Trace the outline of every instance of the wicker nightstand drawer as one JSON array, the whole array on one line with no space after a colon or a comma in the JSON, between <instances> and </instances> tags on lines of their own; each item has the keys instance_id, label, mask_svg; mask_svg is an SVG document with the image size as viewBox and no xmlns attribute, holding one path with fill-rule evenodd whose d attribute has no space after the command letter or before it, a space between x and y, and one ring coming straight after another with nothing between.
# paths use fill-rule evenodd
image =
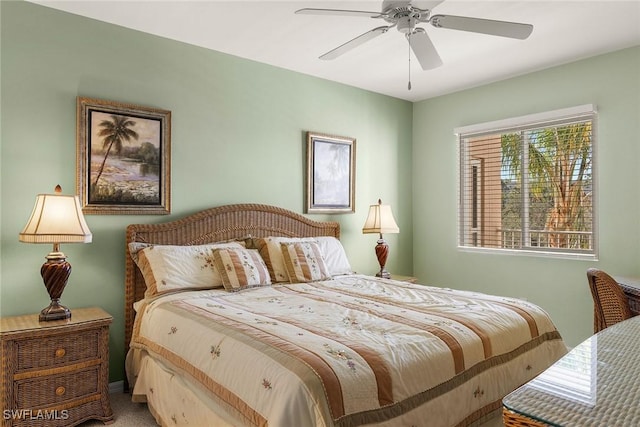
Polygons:
<instances>
[{"instance_id":1,"label":"wicker nightstand drawer","mask_svg":"<svg viewBox=\"0 0 640 427\"><path fill-rule=\"evenodd\" d=\"M99 392L97 388L99 376L99 365L82 371L78 371L57 375L51 375L33 379L18 380L14 384L17 407L22 408L43 408L52 405L56 405L61 403L91 396L92 395L97 396Z\"/></svg>"},{"instance_id":2,"label":"wicker nightstand drawer","mask_svg":"<svg viewBox=\"0 0 640 427\"><path fill-rule=\"evenodd\" d=\"M38 315L17 316L0 318L0 357L2 368L0 375L0 406L3 410L0 426L18 426L67 427L77 425L89 419L98 419L108 423L114 421L108 393L109 353L109 326L113 317L99 308L73 309L72 319L43 322L38 322Z\"/></svg>"},{"instance_id":3,"label":"wicker nightstand drawer","mask_svg":"<svg viewBox=\"0 0 640 427\"><path fill-rule=\"evenodd\" d=\"M98 355L99 331L93 330L80 332L75 336L70 336L64 335L41 339L37 341L33 340L17 341L17 372L35 368L42 368L53 367L81 361L95 359Z\"/></svg>"}]
</instances>

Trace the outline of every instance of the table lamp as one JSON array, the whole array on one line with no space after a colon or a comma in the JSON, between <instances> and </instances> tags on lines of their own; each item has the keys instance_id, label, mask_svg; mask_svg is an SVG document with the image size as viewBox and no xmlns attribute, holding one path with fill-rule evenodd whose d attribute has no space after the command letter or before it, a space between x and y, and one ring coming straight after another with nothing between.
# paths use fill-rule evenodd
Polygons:
<instances>
[{"instance_id":1,"label":"table lamp","mask_svg":"<svg viewBox=\"0 0 640 427\"><path fill-rule=\"evenodd\" d=\"M19 234L19 241L27 243L48 243L53 244L53 250L46 257L46 261L41 268L41 275L51 300L49 306L43 309L39 316L39 321L47 321L71 318L71 311L60 304L60 299L71 272L71 266L66 260L66 256L60 250L60 243L88 243L92 241L92 235L85 221L78 196L60 194L62 190L58 184L55 189L55 194L39 194L29 220L23 230Z\"/></svg>"},{"instance_id":2,"label":"table lamp","mask_svg":"<svg viewBox=\"0 0 640 427\"><path fill-rule=\"evenodd\" d=\"M393 216L390 205L383 205L379 198L378 204L371 205L369 210L368 215L362 230L363 234L374 233L379 233L380 237L375 248L375 250L380 267L380 271L375 275L378 277L389 278L390 274L385 268L385 266L389 251L389 247L383 238L383 233L399 233L399 229Z\"/></svg>"}]
</instances>

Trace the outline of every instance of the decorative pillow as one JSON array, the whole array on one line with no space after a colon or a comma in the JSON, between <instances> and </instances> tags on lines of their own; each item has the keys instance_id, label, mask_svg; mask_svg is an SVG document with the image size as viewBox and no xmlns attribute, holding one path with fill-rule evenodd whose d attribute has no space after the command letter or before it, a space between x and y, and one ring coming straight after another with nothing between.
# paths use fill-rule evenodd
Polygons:
<instances>
[{"instance_id":1,"label":"decorative pillow","mask_svg":"<svg viewBox=\"0 0 640 427\"><path fill-rule=\"evenodd\" d=\"M251 245L253 245L253 238L249 233L248 235L233 239L226 240L222 241L218 241L208 244L211 245L216 245L216 247L223 244L232 243L239 243L242 247L252 248ZM136 264L138 263L138 252L147 247L154 246L162 246L160 245L154 245L149 243L139 242L130 242L128 245L130 255ZM218 276L219 286L222 286L221 281ZM193 246L199 246L198 244ZM167 245L161 245L164 246L169 246Z\"/></svg>"},{"instance_id":2,"label":"decorative pillow","mask_svg":"<svg viewBox=\"0 0 640 427\"><path fill-rule=\"evenodd\" d=\"M253 239L255 239L250 235L252 234L248 234L243 236L235 238L222 241L218 241L214 242L217 244L222 243L227 243L236 242L247 248L250 248L253 243Z\"/></svg>"},{"instance_id":3,"label":"decorative pillow","mask_svg":"<svg viewBox=\"0 0 640 427\"><path fill-rule=\"evenodd\" d=\"M219 273L214 268L213 254L216 249L227 248L244 248L243 244L234 242L217 244L191 246L151 245L137 251L137 257L132 256L140 269L145 280L146 285L145 298L177 291L199 289L210 289L222 286L222 280Z\"/></svg>"},{"instance_id":4,"label":"decorative pillow","mask_svg":"<svg viewBox=\"0 0 640 427\"><path fill-rule=\"evenodd\" d=\"M257 250L229 248L216 250L213 255L216 268L220 272L224 288L228 291L237 291L243 289L252 287L270 285L271 281L266 265Z\"/></svg>"},{"instance_id":5,"label":"decorative pillow","mask_svg":"<svg viewBox=\"0 0 640 427\"><path fill-rule=\"evenodd\" d=\"M138 253L143 249L152 245L148 243L138 242L130 242L128 245L130 255L136 264L138 263Z\"/></svg>"},{"instance_id":6,"label":"decorative pillow","mask_svg":"<svg viewBox=\"0 0 640 427\"><path fill-rule=\"evenodd\" d=\"M314 242L298 242L294 243L281 243L281 249L283 256L285 266L291 283L307 282L331 279L318 244Z\"/></svg>"},{"instance_id":7,"label":"decorative pillow","mask_svg":"<svg viewBox=\"0 0 640 427\"><path fill-rule=\"evenodd\" d=\"M315 238L322 254L329 273L332 276L348 274L353 274L353 271L351 267L342 244L337 238L330 236L320 236Z\"/></svg>"},{"instance_id":8,"label":"decorative pillow","mask_svg":"<svg viewBox=\"0 0 640 427\"><path fill-rule=\"evenodd\" d=\"M289 282L289 276L286 269L281 248L281 243L311 242L315 242L315 238L302 238L280 237L267 237L265 238L260 238L255 240L256 247L258 250L266 265L273 282Z\"/></svg>"}]
</instances>

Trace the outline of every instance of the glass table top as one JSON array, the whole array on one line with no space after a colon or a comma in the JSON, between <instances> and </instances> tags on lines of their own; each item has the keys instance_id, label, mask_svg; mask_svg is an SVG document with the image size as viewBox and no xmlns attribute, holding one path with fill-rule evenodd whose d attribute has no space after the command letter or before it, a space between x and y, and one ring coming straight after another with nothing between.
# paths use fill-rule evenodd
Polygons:
<instances>
[{"instance_id":1,"label":"glass table top","mask_svg":"<svg viewBox=\"0 0 640 427\"><path fill-rule=\"evenodd\" d=\"M520 415L554 426L640 426L640 315L610 327L593 336L574 348L565 356L533 380L506 396L503 400L504 407Z\"/></svg>"}]
</instances>

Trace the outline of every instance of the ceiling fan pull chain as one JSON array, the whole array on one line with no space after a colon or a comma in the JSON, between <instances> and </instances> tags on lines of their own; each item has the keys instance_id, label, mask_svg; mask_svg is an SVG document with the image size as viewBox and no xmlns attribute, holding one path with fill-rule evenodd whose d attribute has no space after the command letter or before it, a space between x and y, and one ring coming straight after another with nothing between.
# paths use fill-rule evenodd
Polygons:
<instances>
[{"instance_id":1,"label":"ceiling fan pull chain","mask_svg":"<svg viewBox=\"0 0 640 427\"><path fill-rule=\"evenodd\" d=\"M411 90L412 86L411 85L411 34L407 34L408 44L408 90Z\"/></svg>"}]
</instances>

